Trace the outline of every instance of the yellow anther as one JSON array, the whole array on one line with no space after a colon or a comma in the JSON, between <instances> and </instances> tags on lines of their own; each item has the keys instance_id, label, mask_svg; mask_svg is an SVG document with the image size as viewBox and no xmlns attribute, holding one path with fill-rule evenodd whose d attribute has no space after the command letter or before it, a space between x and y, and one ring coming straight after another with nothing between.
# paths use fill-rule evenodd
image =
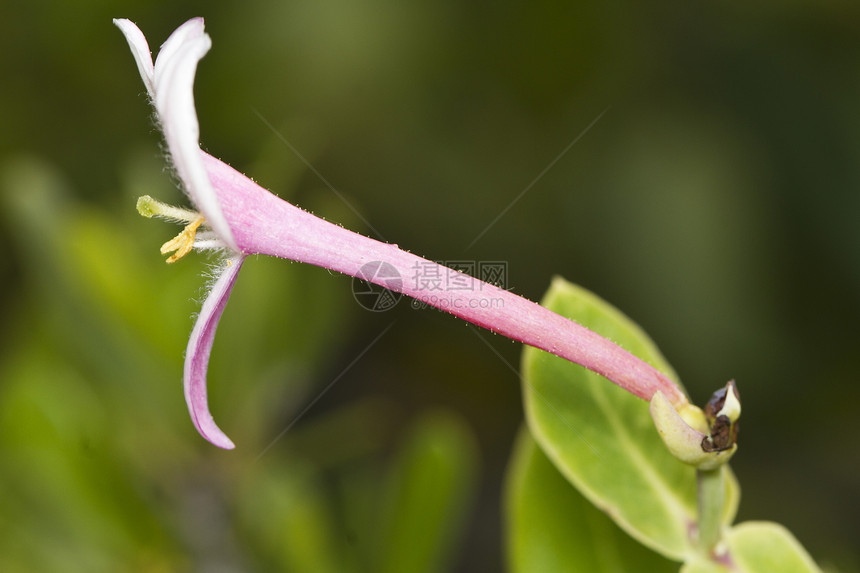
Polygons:
<instances>
[{"instance_id":1,"label":"yellow anther","mask_svg":"<svg viewBox=\"0 0 860 573\"><path fill-rule=\"evenodd\" d=\"M196 212L171 206L160 202L147 195L139 198L137 204L137 210L143 216L149 218L156 216L175 221L188 222L186 226L177 236L163 244L160 250L162 254L174 252L167 260L167 264L175 262L190 252L193 247L197 229L205 222L204 217Z\"/></svg>"},{"instance_id":2,"label":"yellow anther","mask_svg":"<svg viewBox=\"0 0 860 573\"><path fill-rule=\"evenodd\" d=\"M203 216L198 216L194 220L189 223L177 236L163 244L160 250L162 254L166 254L175 251L166 261L168 263L173 263L186 255L192 249L198 227L204 222Z\"/></svg>"}]
</instances>

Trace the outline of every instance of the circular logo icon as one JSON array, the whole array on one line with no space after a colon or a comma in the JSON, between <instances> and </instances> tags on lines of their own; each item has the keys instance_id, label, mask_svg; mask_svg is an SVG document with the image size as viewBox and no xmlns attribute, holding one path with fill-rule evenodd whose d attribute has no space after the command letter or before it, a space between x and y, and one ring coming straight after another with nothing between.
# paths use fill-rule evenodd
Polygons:
<instances>
[{"instance_id":1,"label":"circular logo icon","mask_svg":"<svg viewBox=\"0 0 860 573\"><path fill-rule=\"evenodd\" d=\"M401 292L403 284L401 276L394 266L384 261L372 261L363 265L352 281L352 290L354 298L363 308L375 312L387 311L395 306L402 296Z\"/></svg>"}]
</instances>

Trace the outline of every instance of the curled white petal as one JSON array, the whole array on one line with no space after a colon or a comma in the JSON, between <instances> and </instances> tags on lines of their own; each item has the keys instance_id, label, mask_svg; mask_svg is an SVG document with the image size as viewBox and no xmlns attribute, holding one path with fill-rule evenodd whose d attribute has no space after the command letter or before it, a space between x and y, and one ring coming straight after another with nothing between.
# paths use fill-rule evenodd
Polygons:
<instances>
[{"instance_id":1,"label":"curled white petal","mask_svg":"<svg viewBox=\"0 0 860 573\"><path fill-rule=\"evenodd\" d=\"M199 143L199 126L194 103L193 86L198 63L211 47L211 40L204 31L203 18L193 18L175 30L164 44L153 66L145 38L138 28L128 20L115 20L116 24L126 36L152 100L175 168L185 190L195 205L204 216L208 225L231 250L239 251L233 234L224 216L218 197L205 168Z\"/></svg>"},{"instance_id":2,"label":"curled white petal","mask_svg":"<svg viewBox=\"0 0 860 573\"><path fill-rule=\"evenodd\" d=\"M178 27L161 46L155 61L155 85L157 90L160 82L160 78L162 74L159 70L164 69L166 65L177 53L187 43L206 36L204 29L204 19L199 17L190 19Z\"/></svg>"},{"instance_id":3,"label":"curled white petal","mask_svg":"<svg viewBox=\"0 0 860 573\"><path fill-rule=\"evenodd\" d=\"M149 47L144 35L134 23L127 19L114 19L113 22L119 28L126 38L138 67L140 74L148 92L150 99L154 100L154 67Z\"/></svg>"},{"instance_id":4,"label":"curled white petal","mask_svg":"<svg viewBox=\"0 0 860 573\"><path fill-rule=\"evenodd\" d=\"M237 276L244 260L244 255L238 255L226 261L226 265L214 283L210 292L203 304L191 334L186 352L184 371L184 391L191 418L196 428L203 437L215 445L225 449L234 449L234 444L216 425L208 407L207 388L207 373L209 359L218 323L228 300Z\"/></svg>"}]
</instances>

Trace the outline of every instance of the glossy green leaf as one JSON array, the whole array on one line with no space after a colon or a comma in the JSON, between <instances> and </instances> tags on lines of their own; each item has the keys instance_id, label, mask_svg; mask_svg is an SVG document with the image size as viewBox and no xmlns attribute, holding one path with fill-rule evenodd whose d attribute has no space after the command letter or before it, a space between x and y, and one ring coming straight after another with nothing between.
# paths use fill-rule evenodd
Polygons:
<instances>
[{"instance_id":1,"label":"glossy green leaf","mask_svg":"<svg viewBox=\"0 0 860 573\"><path fill-rule=\"evenodd\" d=\"M524 396L527 422L534 438L557 468L584 496L614 519L616 523L640 542L670 558L685 560L695 552L690 534L696 522L696 470L672 457L659 438L648 412L648 404L593 372L548 353L528 347L523 356ZM588 291L558 278L553 282L543 302L545 306L605 336L677 380L677 376L645 333L618 310ZM728 525L733 519L738 497L736 482L725 467L728 500L724 520Z\"/></svg>"},{"instance_id":2,"label":"glossy green leaf","mask_svg":"<svg viewBox=\"0 0 860 573\"><path fill-rule=\"evenodd\" d=\"M697 560L687 564L682 569L680 573L817 573L821 571L795 537L781 525L770 522L744 522L728 531L725 536L725 541L728 551L726 562L731 563L731 567L717 563Z\"/></svg>"},{"instance_id":3,"label":"glossy green leaf","mask_svg":"<svg viewBox=\"0 0 860 573\"><path fill-rule=\"evenodd\" d=\"M643 573L677 572L678 564L668 560L645 547L616 526L609 517L589 502L562 476L536 444L527 430L523 429L518 439L508 472L506 487L506 532L509 570L513 573L584 571L600 573L637 571Z\"/></svg>"}]
</instances>

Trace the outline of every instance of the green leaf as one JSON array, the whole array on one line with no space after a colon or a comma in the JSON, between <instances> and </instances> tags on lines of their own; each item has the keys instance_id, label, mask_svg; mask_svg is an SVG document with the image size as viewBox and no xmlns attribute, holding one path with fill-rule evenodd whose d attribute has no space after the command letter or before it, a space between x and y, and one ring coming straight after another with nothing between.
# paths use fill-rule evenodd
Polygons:
<instances>
[{"instance_id":1,"label":"green leaf","mask_svg":"<svg viewBox=\"0 0 860 573\"><path fill-rule=\"evenodd\" d=\"M820 572L820 570L793 535L785 528L777 523L767 522L745 522L733 528L726 536L726 542L732 559L741 570L751 573L761 573L775 571L782 573L793 573Z\"/></svg>"},{"instance_id":2,"label":"green leaf","mask_svg":"<svg viewBox=\"0 0 860 573\"><path fill-rule=\"evenodd\" d=\"M609 515L625 531L645 545L670 558L684 561L696 552L689 532L694 528L697 513L695 470L672 456L661 441L648 412L648 404L593 372L543 351L527 346L523 356L524 396L527 422L534 438L557 468L589 500ZM638 326L612 306L586 290L557 277L543 300L543 305L607 337L676 380L676 375L650 339ZM726 467L727 508L724 515L726 525L733 520L738 495L736 482Z\"/></svg>"},{"instance_id":3,"label":"green leaf","mask_svg":"<svg viewBox=\"0 0 860 573\"><path fill-rule=\"evenodd\" d=\"M697 560L687 564L681 569L681 573L820 573L821 571L795 537L785 528L777 523L767 522L745 522L729 530L724 539L728 550L727 561L733 564L731 568L725 565L701 560Z\"/></svg>"},{"instance_id":4,"label":"green leaf","mask_svg":"<svg viewBox=\"0 0 860 573\"><path fill-rule=\"evenodd\" d=\"M506 490L506 526L508 562L511 573L571 571L660 573L677 571L678 565L646 548L617 527L610 518L592 505L562 476L536 444L527 430L523 428L517 441L507 477Z\"/></svg>"}]
</instances>

